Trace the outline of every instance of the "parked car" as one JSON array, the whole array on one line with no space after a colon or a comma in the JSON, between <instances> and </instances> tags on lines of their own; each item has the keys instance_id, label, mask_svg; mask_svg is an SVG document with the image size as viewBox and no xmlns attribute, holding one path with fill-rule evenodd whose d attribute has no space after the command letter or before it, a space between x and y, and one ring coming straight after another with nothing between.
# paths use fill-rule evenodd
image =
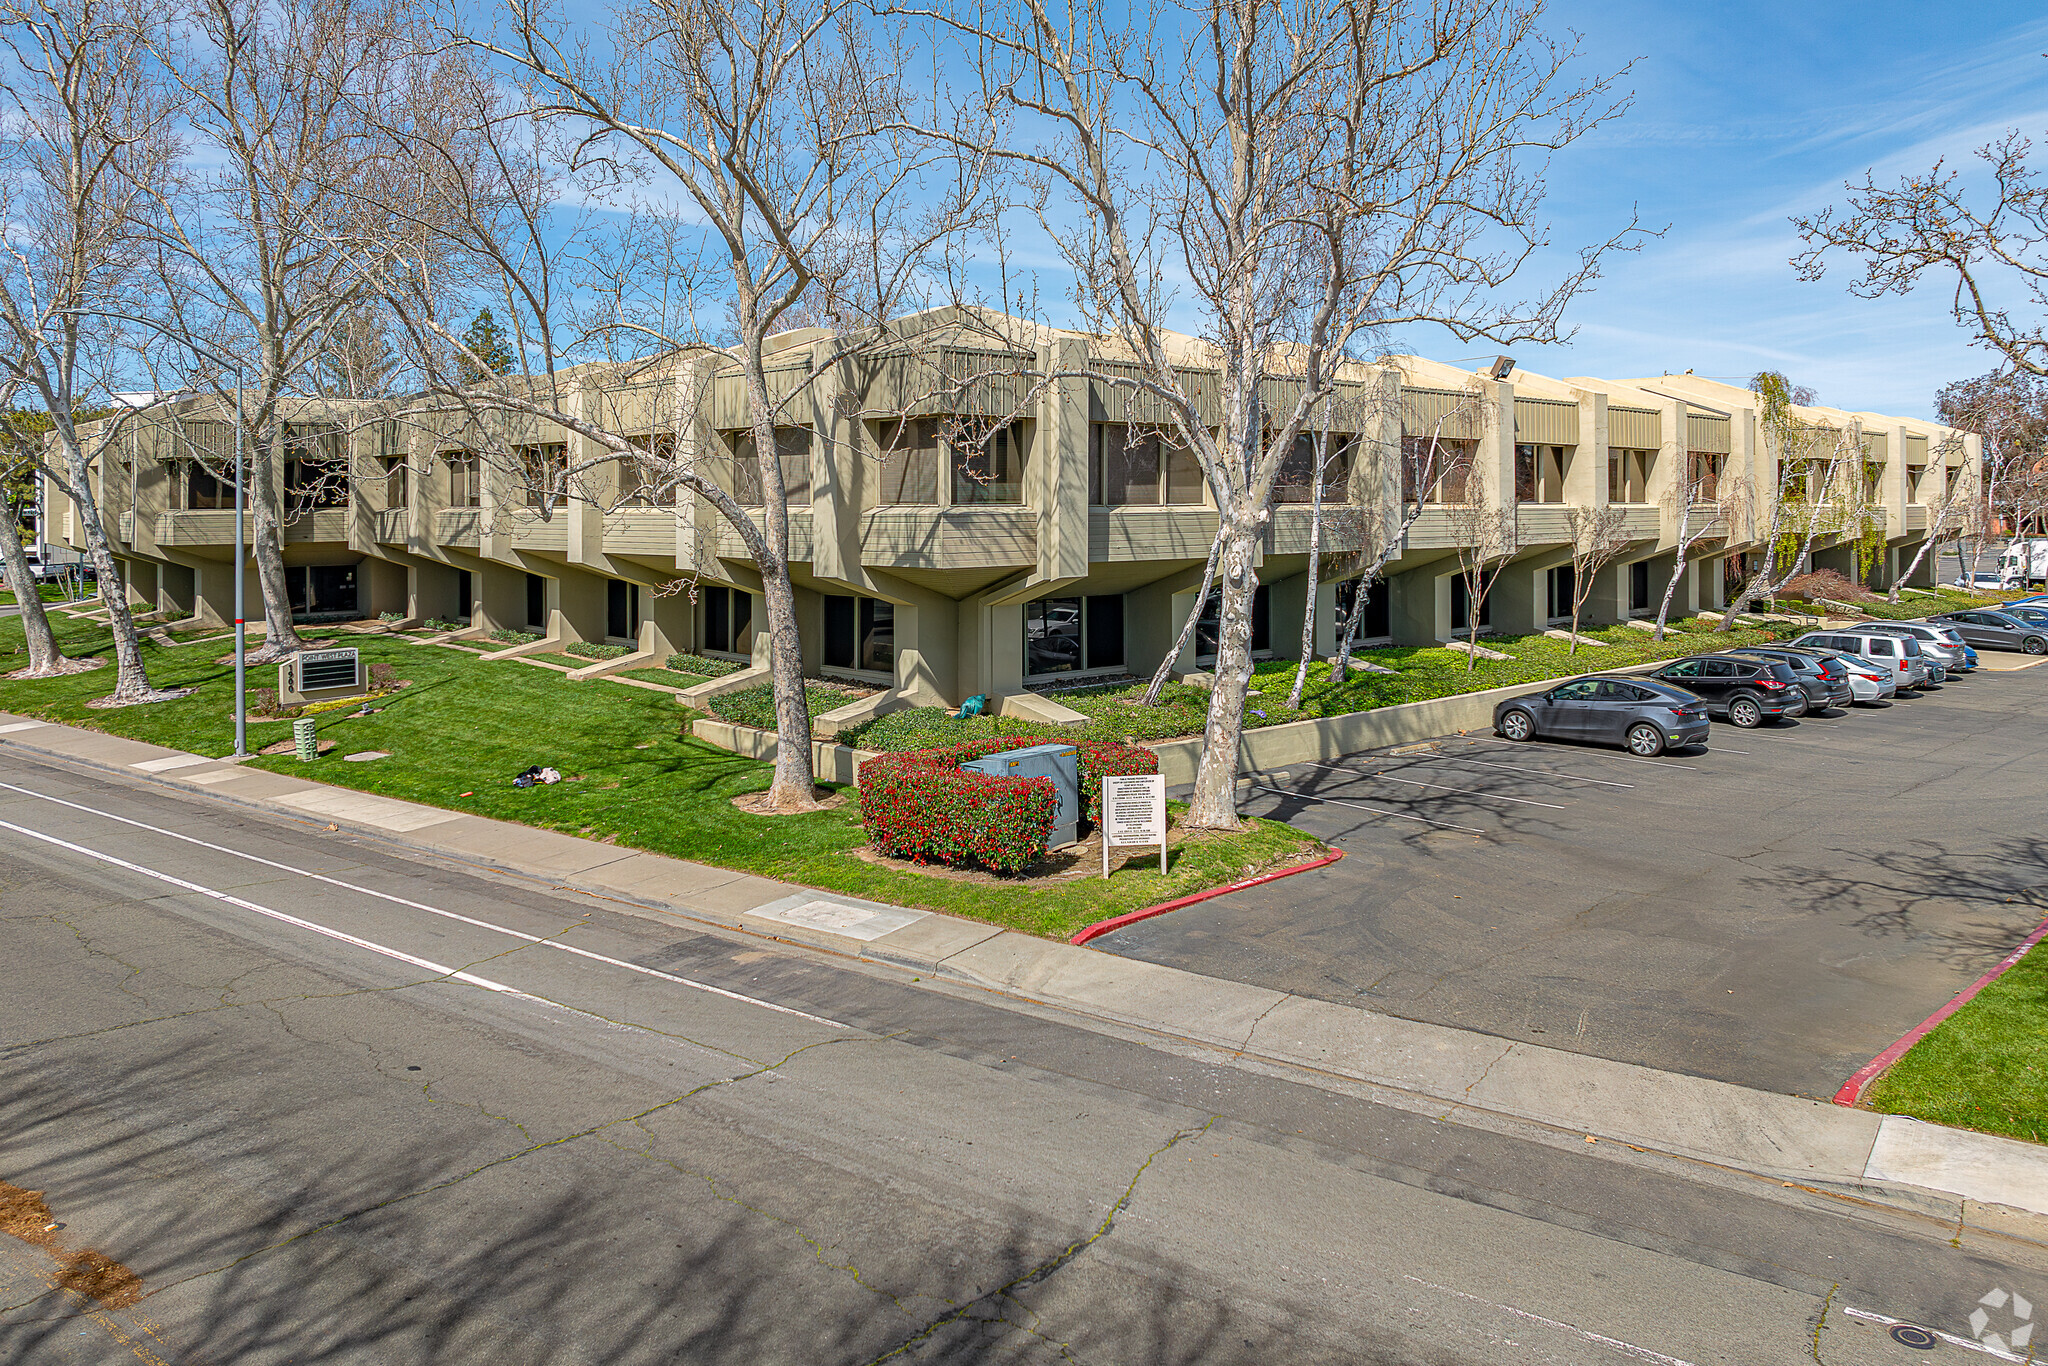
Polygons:
<instances>
[{"instance_id":1,"label":"parked car","mask_svg":"<svg viewBox=\"0 0 2048 1366\"><path fill-rule=\"evenodd\" d=\"M1642 677L1624 678L1593 677L1574 680L1551 688L1502 701L1494 710L1495 733L1518 742L1544 737L1624 744L1635 756L1652 757L1671 747L1706 743L1711 725L1703 699L1690 691Z\"/></svg>"},{"instance_id":2,"label":"parked car","mask_svg":"<svg viewBox=\"0 0 2048 1366\"><path fill-rule=\"evenodd\" d=\"M1898 686L1891 670L1878 671L1875 667L1857 656L1842 654L1810 646L1786 645L1774 648L1804 654L1829 662L1843 671L1855 703L1872 703L1896 697Z\"/></svg>"},{"instance_id":3,"label":"parked car","mask_svg":"<svg viewBox=\"0 0 2048 1366\"><path fill-rule=\"evenodd\" d=\"M1862 624L1868 629L1912 636L1920 641L1924 652L1947 673L1959 673L1968 670L1966 646L1960 634L1951 626L1941 623L1879 621Z\"/></svg>"},{"instance_id":4,"label":"parked car","mask_svg":"<svg viewBox=\"0 0 2048 1366\"><path fill-rule=\"evenodd\" d=\"M1729 651L1736 656L1778 660L1791 665L1806 696L1810 712L1824 710L1832 706L1848 707L1855 698L1848 680L1846 667L1802 651L1766 646Z\"/></svg>"},{"instance_id":5,"label":"parked car","mask_svg":"<svg viewBox=\"0 0 2048 1366\"><path fill-rule=\"evenodd\" d=\"M2019 604L2009 603L2000 608L1993 609L2031 624L2040 625L2048 625L2048 606L2036 604Z\"/></svg>"},{"instance_id":6,"label":"parked car","mask_svg":"<svg viewBox=\"0 0 2048 1366\"><path fill-rule=\"evenodd\" d=\"M2048 626L2031 623L2001 611L1976 609L1929 616L1928 622L1951 625L1967 643L1998 649L2018 650L2030 655L2048 654Z\"/></svg>"},{"instance_id":7,"label":"parked car","mask_svg":"<svg viewBox=\"0 0 2048 1366\"><path fill-rule=\"evenodd\" d=\"M1827 650L1863 661L1875 672L1883 673L1893 681L1895 692L1917 688L1928 681L1928 672L1919 641L1913 637L1858 628L1807 633L1795 639L1793 645Z\"/></svg>"},{"instance_id":8,"label":"parked car","mask_svg":"<svg viewBox=\"0 0 2048 1366\"><path fill-rule=\"evenodd\" d=\"M1710 716L1725 719L1739 728L1751 728L1770 720L1803 714L1807 708L1806 696L1792 667L1782 661L1746 658L1735 655L1702 655L1676 660L1650 676L1699 694Z\"/></svg>"}]
</instances>

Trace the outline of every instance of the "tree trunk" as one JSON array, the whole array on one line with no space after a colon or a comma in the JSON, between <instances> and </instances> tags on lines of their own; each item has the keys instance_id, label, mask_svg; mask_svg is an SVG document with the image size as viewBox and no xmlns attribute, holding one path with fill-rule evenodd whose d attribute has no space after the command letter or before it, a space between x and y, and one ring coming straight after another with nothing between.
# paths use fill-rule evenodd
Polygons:
<instances>
[{"instance_id":1,"label":"tree trunk","mask_svg":"<svg viewBox=\"0 0 2048 1366\"><path fill-rule=\"evenodd\" d=\"M1190 828L1235 829L1242 825L1235 804L1236 780L1251 666L1250 649L1252 607L1257 584L1254 562L1258 533L1256 526L1233 522L1219 531L1222 595L1216 665L1204 733L1204 744L1186 822Z\"/></svg>"},{"instance_id":2,"label":"tree trunk","mask_svg":"<svg viewBox=\"0 0 2048 1366\"><path fill-rule=\"evenodd\" d=\"M282 498L281 482L268 477L275 460L256 459L245 473L245 498L252 532L249 547L262 597L266 630L262 648L247 657L249 663L274 663L306 647L294 626L283 557L280 509L272 499L274 490ZM243 617L244 603L234 604L236 619Z\"/></svg>"},{"instance_id":3,"label":"tree trunk","mask_svg":"<svg viewBox=\"0 0 2048 1366\"><path fill-rule=\"evenodd\" d=\"M1582 608L1582 601L1575 592L1571 622L1571 632L1572 638L1568 645L1568 657L1575 657L1579 642L1578 638Z\"/></svg>"},{"instance_id":4,"label":"tree trunk","mask_svg":"<svg viewBox=\"0 0 2048 1366\"><path fill-rule=\"evenodd\" d=\"M1668 615L1677 587L1688 565L1687 546L1682 537L1675 551L1674 567L1660 601L1653 639L1660 642L1665 639Z\"/></svg>"},{"instance_id":5,"label":"tree trunk","mask_svg":"<svg viewBox=\"0 0 2048 1366\"><path fill-rule=\"evenodd\" d=\"M1220 532L1209 554L1202 581L1194 602L1172 647L1160 662L1141 700L1141 705L1156 705L1169 674L1186 649L1197 625L1214 580L1223 539Z\"/></svg>"},{"instance_id":6,"label":"tree trunk","mask_svg":"<svg viewBox=\"0 0 2048 1366\"><path fill-rule=\"evenodd\" d=\"M17 520L10 505L4 520L0 522L0 557L4 557L5 583L16 599L25 634L29 663L22 676L39 677L56 673L65 662L41 599L36 579L22 547ZM0 504L5 502L4 495L0 495Z\"/></svg>"},{"instance_id":7,"label":"tree trunk","mask_svg":"<svg viewBox=\"0 0 2048 1366\"><path fill-rule=\"evenodd\" d=\"M1318 591L1323 517L1323 474L1322 461L1320 455L1314 476L1315 482L1312 499L1312 516L1308 558L1304 619L1299 658L1286 704L1289 710L1299 710L1309 665L1313 658L1316 621L1316 596Z\"/></svg>"},{"instance_id":8,"label":"tree trunk","mask_svg":"<svg viewBox=\"0 0 2048 1366\"><path fill-rule=\"evenodd\" d=\"M1352 643L1365 609L1368 590L1376 578L1376 572L1355 580L1356 587L1352 609L1339 618L1339 636L1336 653L1331 664L1329 680L1333 687L1342 684L1348 676L1351 658Z\"/></svg>"},{"instance_id":9,"label":"tree trunk","mask_svg":"<svg viewBox=\"0 0 2048 1366\"><path fill-rule=\"evenodd\" d=\"M770 554L756 563L761 577L770 648L770 679L776 715L777 755L766 803L772 811L784 813L814 809L817 804L808 702L802 670L801 646L788 565L787 491L776 443L771 402L761 367L761 348L758 340L747 348L747 387L753 414L752 427L763 508L763 536Z\"/></svg>"},{"instance_id":10,"label":"tree trunk","mask_svg":"<svg viewBox=\"0 0 2048 1366\"><path fill-rule=\"evenodd\" d=\"M87 543L86 552L95 569L101 598L107 609L117 668L116 685L108 700L117 704L140 703L185 695L183 690L162 695L151 687L140 650L140 638L129 607L125 585L120 576L92 490L89 462L74 440L60 438L74 509Z\"/></svg>"}]
</instances>

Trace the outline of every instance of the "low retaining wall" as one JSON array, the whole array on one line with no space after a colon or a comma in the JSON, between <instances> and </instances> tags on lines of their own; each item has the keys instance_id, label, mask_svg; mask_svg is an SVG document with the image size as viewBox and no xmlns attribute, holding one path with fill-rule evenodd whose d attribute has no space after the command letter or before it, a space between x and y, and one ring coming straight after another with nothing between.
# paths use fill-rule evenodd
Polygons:
<instances>
[{"instance_id":1,"label":"low retaining wall","mask_svg":"<svg viewBox=\"0 0 2048 1366\"><path fill-rule=\"evenodd\" d=\"M1669 662L1660 660L1509 686L1342 715L1244 730L1239 749L1238 773L1268 771L1310 761L1335 759L1347 755L1469 730L1491 730L1494 706L1503 699L1543 690L1588 674L1622 674L1651 671ZM1146 744L1157 754L1169 788L1192 784L1205 743L1200 736Z\"/></svg>"},{"instance_id":2,"label":"low retaining wall","mask_svg":"<svg viewBox=\"0 0 2048 1366\"><path fill-rule=\"evenodd\" d=\"M708 717L699 717L692 722L691 732L694 737L744 757L773 763L778 753L778 740L774 733L747 726L740 726ZM814 775L819 781L840 784L855 784L859 764L876 757L876 753L821 741L812 741Z\"/></svg>"}]
</instances>

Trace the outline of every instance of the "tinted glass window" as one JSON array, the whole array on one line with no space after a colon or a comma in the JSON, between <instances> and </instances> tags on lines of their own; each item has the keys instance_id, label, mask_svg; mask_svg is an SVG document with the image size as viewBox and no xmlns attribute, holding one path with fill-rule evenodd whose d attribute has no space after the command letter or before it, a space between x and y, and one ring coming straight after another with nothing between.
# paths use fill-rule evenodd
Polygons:
<instances>
[{"instance_id":1,"label":"tinted glass window","mask_svg":"<svg viewBox=\"0 0 2048 1366\"><path fill-rule=\"evenodd\" d=\"M1706 677L1727 677L1734 676L1739 672L1736 666L1732 661L1724 660L1711 660L1704 663L1703 672Z\"/></svg>"},{"instance_id":2,"label":"tinted glass window","mask_svg":"<svg viewBox=\"0 0 2048 1366\"><path fill-rule=\"evenodd\" d=\"M1581 680L1561 687L1555 690L1552 695L1557 700L1580 701L1593 699L1598 687L1598 680Z\"/></svg>"},{"instance_id":3,"label":"tinted glass window","mask_svg":"<svg viewBox=\"0 0 2048 1366\"><path fill-rule=\"evenodd\" d=\"M1700 662L1695 660L1682 660L1662 671L1664 676L1677 678L1681 677L1685 678L1696 677L1700 672Z\"/></svg>"},{"instance_id":4,"label":"tinted glass window","mask_svg":"<svg viewBox=\"0 0 2048 1366\"><path fill-rule=\"evenodd\" d=\"M1886 658L1891 658L1895 654L1891 640L1872 639L1865 642L1867 653L1874 656Z\"/></svg>"}]
</instances>

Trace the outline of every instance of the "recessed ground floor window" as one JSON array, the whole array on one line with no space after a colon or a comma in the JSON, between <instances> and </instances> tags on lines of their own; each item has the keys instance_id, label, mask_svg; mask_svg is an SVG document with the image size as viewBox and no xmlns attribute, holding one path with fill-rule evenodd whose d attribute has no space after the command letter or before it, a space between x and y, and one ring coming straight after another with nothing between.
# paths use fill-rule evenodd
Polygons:
<instances>
[{"instance_id":1,"label":"recessed ground floor window","mask_svg":"<svg viewBox=\"0 0 2048 1366\"><path fill-rule=\"evenodd\" d=\"M547 579L542 575L527 573L525 579L527 622L529 629L545 630L548 622L547 603Z\"/></svg>"},{"instance_id":2,"label":"recessed ground floor window","mask_svg":"<svg viewBox=\"0 0 2048 1366\"><path fill-rule=\"evenodd\" d=\"M1196 626L1196 663L1213 663L1217 656L1222 599L1221 587L1212 589L1204 604ZM1253 654L1271 651L1270 627L1269 587L1260 584L1254 591L1252 611L1250 649Z\"/></svg>"},{"instance_id":3,"label":"recessed ground floor window","mask_svg":"<svg viewBox=\"0 0 2048 1366\"><path fill-rule=\"evenodd\" d=\"M830 594L824 600L824 647L822 661L825 667L880 674L894 675L894 604L876 599Z\"/></svg>"},{"instance_id":4,"label":"recessed ground floor window","mask_svg":"<svg viewBox=\"0 0 2048 1366\"><path fill-rule=\"evenodd\" d=\"M1647 610L1651 605L1650 560L1633 562L1629 567L1630 611Z\"/></svg>"},{"instance_id":5,"label":"recessed ground floor window","mask_svg":"<svg viewBox=\"0 0 2048 1366\"><path fill-rule=\"evenodd\" d=\"M1376 580L1365 589L1366 602L1352 639L1354 644L1365 641L1391 638L1390 587L1385 580ZM1340 631L1354 609L1360 590L1358 580L1348 580L1337 584L1335 595L1336 629Z\"/></svg>"},{"instance_id":6,"label":"recessed ground floor window","mask_svg":"<svg viewBox=\"0 0 2048 1366\"><path fill-rule=\"evenodd\" d=\"M637 585L618 580L608 580L607 585L607 636L614 638L633 638L637 636L640 620L639 590Z\"/></svg>"},{"instance_id":7,"label":"recessed ground floor window","mask_svg":"<svg viewBox=\"0 0 2048 1366\"><path fill-rule=\"evenodd\" d=\"M285 573L288 600L294 618L351 617L359 614L359 577L357 564L314 566L286 566Z\"/></svg>"},{"instance_id":8,"label":"recessed ground floor window","mask_svg":"<svg viewBox=\"0 0 2048 1366\"><path fill-rule=\"evenodd\" d=\"M1126 664L1123 595L1091 595L1042 599L1026 603L1024 621L1025 675L1029 677L1121 669Z\"/></svg>"},{"instance_id":9,"label":"recessed ground floor window","mask_svg":"<svg viewBox=\"0 0 2048 1366\"><path fill-rule=\"evenodd\" d=\"M1469 588L1463 573L1451 578L1451 628L1455 631L1469 630L1472 626ZM1481 628L1491 627L1492 598L1490 593L1480 601L1477 625Z\"/></svg>"},{"instance_id":10,"label":"recessed ground floor window","mask_svg":"<svg viewBox=\"0 0 2048 1366\"><path fill-rule=\"evenodd\" d=\"M742 590L712 585L701 590L702 649L710 653L732 655L742 654L747 632L751 622L751 595Z\"/></svg>"},{"instance_id":11,"label":"recessed ground floor window","mask_svg":"<svg viewBox=\"0 0 2048 1366\"><path fill-rule=\"evenodd\" d=\"M1550 569L1546 575L1546 608L1550 620L1570 619L1573 609L1573 601L1576 591L1576 571L1574 566L1564 565Z\"/></svg>"}]
</instances>

